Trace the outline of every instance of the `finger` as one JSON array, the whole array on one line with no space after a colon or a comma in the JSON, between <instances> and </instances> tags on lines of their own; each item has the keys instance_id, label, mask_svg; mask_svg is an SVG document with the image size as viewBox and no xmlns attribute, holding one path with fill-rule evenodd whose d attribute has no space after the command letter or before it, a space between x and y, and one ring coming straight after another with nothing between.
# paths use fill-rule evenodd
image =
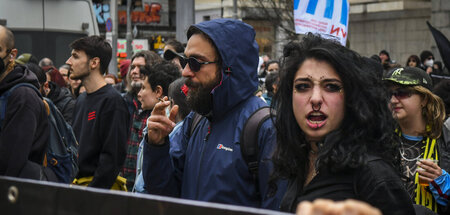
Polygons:
<instances>
[{"instance_id":1,"label":"finger","mask_svg":"<svg viewBox=\"0 0 450 215\"><path fill-rule=\"evenodd\" d=\"M419 176L419 180L423 181L427 183L429 183L434 180L432 179L431 178L420 175Z\"/></svg>"},{"instance_id":2,"label":"finger","mask_svg":"<svg viewBox=\"0 0 450 215\"><path fill-rule=\"evenodd\" d=\"M149 116L148 127L150 129L159 129L165 131L169 131L169 132L174 128L176 124L164 116L151 116L150 118Z\"/></svg>"},{"instance_id":3,"label":"finger","mask_svg":"<svg viewBox=\"0 0 450 215\"><path fill-rule=\"evenodd\" d=\"M344 201L344 213L342 214L350 214L369 215L380 215L382 214L380 210L372 206L365 202L354 200L350 200L352 199Z\"/></svg>"},{"instance_id":4,"label":"finger","mask_svg":"<svg viewBox=\"0 0 450 215\"><path fill-rule=\"evenodd\" d=\"M172 122L175 122L177 114L178 114L179 107L178 105L174 105L170 111L169 118Z\"/></svg>"},{"instance_id":5,"label":"finger","mask_svg":"<svg viewBox=\"0 0 450 215\"><path fill-rule=\"evenodd\" d=\"M151 115L164 115L166 114L165 109L170 105L170 101L164 101L164 98L163 100L159 100L161 101L157 103L156 104L152 111Z\"/></svg>"},{"instance_id":6,"label":"finger","mask_svg":"<svg viewBox=\"0 0 450 215\"><path fill-rule=\"evenodd\" d=\"M425 170L418 169L420 170L417 170L417 173L418 171L420 175L434 179L438 177L442 174L442 170L441 169L437 169L429 168Z\"/></svg>"},{"instance_id":7,"label":"finger","mask_svg":"<svg viewBox=\"0 0 450 215\"><path fill-rule=\"evenodd\" d=\"M338 208L335 206L337 205L334 201L326 199L318 199L312 202L313 206L312 210L313 214L335 214Z\"/></svg>"},{"instance_id":8,"label":"finger","mask_svg":"<svg viewBox=\"0 0 450 215\"><path fill-rule=\"evenodd\" d=\"M437 161L429 159L424 159L426 160L420 160L419 163L421 163L423 165L436 168L438 165L437 166Z\"/></svg>"},{"instance_id":9,"label":"finger","mask_svg":"<svg viewBox=\"0 0 450 215\"><path fill-rule=\"evenodd\" d=\"M296 212L297 215L312 215L312 206L311 202L306 201L302 201L298 206Z\"/></svg>"}]
</instances>

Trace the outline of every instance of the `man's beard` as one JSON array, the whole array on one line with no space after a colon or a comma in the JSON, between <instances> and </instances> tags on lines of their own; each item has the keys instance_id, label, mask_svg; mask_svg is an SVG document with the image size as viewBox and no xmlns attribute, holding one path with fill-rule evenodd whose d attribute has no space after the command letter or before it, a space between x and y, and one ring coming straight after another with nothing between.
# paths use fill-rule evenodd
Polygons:
<instances>
[{"instance_id":1,"label":"man's beard","mask_svg":"<svg viewBox=\"0 0 450 215\"><path fill-rule=\"evenodd\" d=\"M217 78L208 83L204 84L198 83L194 83L190 78L186 79L185 83L189 88L189 90L186 98L186 102L189 108L198 113L202 115L207 115L212 110L213 106L213 99L211 93L212 90L219 84L220 80L220 73L216 76Z\"/></svg>"},{"instance_id":2,"label":"man's beard","mask_svg":"<svg viewBox=\"0 0 450 215\"><path fill-rule=\"evenodd\" d=\"M142 81L131 81L131 88L132 92L137 94L140 90L142 86Z\"/></svg>"}]
</instances>

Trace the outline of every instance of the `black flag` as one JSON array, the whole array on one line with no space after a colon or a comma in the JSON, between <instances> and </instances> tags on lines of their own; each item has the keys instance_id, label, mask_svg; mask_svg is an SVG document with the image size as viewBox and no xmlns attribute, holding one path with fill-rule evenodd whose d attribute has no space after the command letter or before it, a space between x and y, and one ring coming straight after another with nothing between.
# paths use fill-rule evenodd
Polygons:
<instances>
[{"instance_id":1,"label":"black flag","mask_svg":"<svg viewBox=\"0 0 450 215\"><path fill-rule=\"evenodd\" d=\"M439 51L443 61L446 68L450 71L450 41L446 38L444 34L442 34L439 30L435 29L427 20L427 24L434 38Z\"/></svg>"}]
</instances>

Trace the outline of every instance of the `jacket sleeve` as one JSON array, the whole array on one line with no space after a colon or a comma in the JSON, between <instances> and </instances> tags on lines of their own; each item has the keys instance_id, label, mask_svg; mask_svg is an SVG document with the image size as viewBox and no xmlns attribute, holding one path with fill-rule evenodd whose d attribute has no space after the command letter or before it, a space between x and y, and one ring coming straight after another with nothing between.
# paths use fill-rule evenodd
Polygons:
<instances>
[{"instance_id":1,"label":"jacket sleeve","mask_svg":"<svg viewBox=\"0 0 450 215\"><path fill-rule=\"evenodd\" d=\"M68 100L66 102L66 103L61 112L62 112L63 116L67 123L70 123L68 124L72 125L73 118L73 114L76 101L74 98L68 97L64 99Z\"/></svg>"},{"instance_id":2,"label":"jacket sleeve","mask_svg":"<svg viewBox=\"0 0 450 215\"><path fill-rule=\"evenodd\" d=\"M354 176L354 191L358 199L362 200L379 209L380 209L383 214L389 214L402 215L415 214L414 208L410 196L404 188L403 184L400 178L396 173L393 168L383 161L378 161L376 167L375 165L370 168L365 168Z\"/></svg>"},{"instance_id":3,"label":"jacket sleeve","mask_svg":"<svg viewBox=\"0 0 450 215\"><path fill-rule=\"evenodd\" d=\"M189 126L192 120L192 114L191 114L185 118L182 126L178 129L174 129L170 135L172 138L166 137L164 144L160 146L147 143L146 136L143 139L144 145L143 174L145 185L145 189L151 194L163 195L167 196L178 197L181 195L181 188L187 143L190 136L189 131Z\"/></svg>"},{"instance_id":4,"label":"jacket sleeve","mask_svg":"<svg viewBox=\"0 0 450 215\"><path fill-rule=\"evenodd\" d=\"M128 138L130 117L123 102L123 107L114 106L114 109L105 113L102 117L102 122L100 136L102 139L102 146L100 154L98 167L95 171L93 180L88 186L101 188L110 189L116 180L117 176L126 156L126 143Z\"/></svg>"},{"instance_id":5,"label":"jacket sleeve","mask_svg":"<svg viewBox=\"0 0 450 215\"><path fill-rule=\"evenodd\" d=\"M259 136L258 140L260 153L258 175L258 184L260 192L261 204L261 208L276 210L280 210L280 203L283 197L286 190L287 184L287 180L279 181L269 182L271 174L273 170L273 164L271 158L272 154L275 149L276 141L276 132L271 120L266 120L262 125L259 131Z\"/></svg>"},{"instance_id":6,"label":"jacket sleeve","mask_svg":"<svg viewBox=\"0 0 450 215\"><path fill-rule=\"evenodd\" d=\"M431 182L430 190L432 193L438 204L442 205L443 206L447 206L448 204L450 192L450 175L444 170L442 170L443 174Z\"/></svg>"},{"instance_id":7,"label":"jacket sleeve","mask_svg":"<svg viewBox=\"0 0 450 215\"><path fill-rule=\"evenodd\" d=\"M152 194L169 196L178 197L180 192L179 191L179 184L175 178L175 169L172 163L169 155L170 145L168 137L165 139L165 143L160 146L147 143L145 136L143 139L144 145L143 171L143 175L145 184L144 188L148 193Z\"/></svg>"},{"instance_id":8,"label":"jacket sleeve","mask_svg":"<svg viewBox=\"0 0 450 215\"><path fill-rule=\"evenodd\" d=\"M45 117L44 108L43 104L38 96L27 96L35 93L33 90L23 87L15 90L8 99L7 108L0 136L0 175L4 175L16 177L38 179L42 179L41 164L36 162L43 160L46 145L38 145L33 143L39 144L48 142L49 129L47 117ZM33 150L39 151L41 147L42 154L36 155L36 157L31 157L30 154ZM41 136L38 133L38 127L45 129L46 135ZM30 159L34 160L35 162L31 161Z\"/></svg>"}]
</instances>

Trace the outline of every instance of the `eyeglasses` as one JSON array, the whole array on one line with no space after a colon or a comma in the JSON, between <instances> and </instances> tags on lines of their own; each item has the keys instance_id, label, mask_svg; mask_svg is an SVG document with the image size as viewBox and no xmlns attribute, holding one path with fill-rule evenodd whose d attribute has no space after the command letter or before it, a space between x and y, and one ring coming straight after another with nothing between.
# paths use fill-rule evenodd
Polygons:
<instances>
[{"instance_id":1,"label":"eyeglasses","mask_svg":"<svg viewBox=\"0 0 450 215\"><path fill-rule=\"evenodd\" d=\"M198 61L195 57L191 57L187 58L182 56L178 56L180 57L180 63L183 70L188 63L190 68L193 72L198 72L200 69L202 65L212 64L213 63L217 63L217 61L201 62Z\"/></svg>"},{"instance_id":2,"label":"eyeglasses","mask_svg":"<svg viewBox=\"0 0 450 215\"><path fill-rule=\"evenodd\" d=\"M391 90L389 92L389 98L393 98L391 97L394 96L399 100L409 98L413 94L413 90L406 88L397 88L399 89Z\"/></svg>"},{"instance_id":3,"label":"eyeglasses","mask_svg":"<svg viewBox=\"0 0 450 215\"><path fill-rule=\"evenodd\" d=\"M165 51L163 55L163 58L168 61L170 61L174 59L175 57L179 57L180 55L176 53L169 49Z\"/></svg>"}]
</instances>

